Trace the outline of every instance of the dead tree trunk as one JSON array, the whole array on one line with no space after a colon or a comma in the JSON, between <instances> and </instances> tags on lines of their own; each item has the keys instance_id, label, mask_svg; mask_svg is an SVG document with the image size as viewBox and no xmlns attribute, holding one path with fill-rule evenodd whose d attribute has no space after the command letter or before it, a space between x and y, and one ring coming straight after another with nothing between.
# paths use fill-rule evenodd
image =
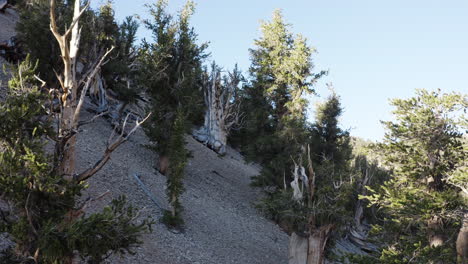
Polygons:
<instances>
[{"instance_id":1,"label":"dead tree trunk","mask_svg":"<svg viewBox=\"0 0 468 264\"><path fill-rule=\"evenodd\" d=\"M197 140L202 142L220 154L226 154L227 137L231 129L240 122L239 103L235 101L235 97L241 78L240 72L235 68L233 72L229 73L229 77L221 78L221 70L214 63L212 67L211 77L207 77L204 83L204 96L206 108L204 122L204 126L194 131L193 135Z\"/></svg>"},{"instance_id":2,"label":"dead tree trunk","mask_svg":"<svg viewBox=\"0 0 468 264\"><path fill-rule=\"evenodd\" d=\"M290 238L289 259L289 264L323 264L325 259L324 254L326 245L331 232L334 226L333 224L325 224L317 227L314 212L308 212L308 237L304 238L307 243L306 252L304 257L304 249L303 240L294 233ZM314 201L314 197L316 189L316 176L312 166L312 163L310 155L310 147L307 145L307 168L308 176L306 170L302 165L295 164L294 173L294 179L291 183L291 187L293 188L293 198L296 202L303 203L304 201L304 193L309 194L305 198L307 205L311 208ZM306 261L303 260L305 256Z\"/></svg>"},{"instance_id":3,"label":"dead tree trunk","mask_svg":"<svg viewBox=\"0 0 468 264\"><path fill-rule=\"evenodd\" d=\"M360 225L361 226L364 213L364 205L362 200L358 199L355 210L354 218L355 226L359 229ZM365 188L368 184L370 179L370 175L369 168L366 168L364 172L363 178L361 180L358 185L358 194L363 196L367 195L367 189Z\"/></svg>"},{"instance_id":4,"label":"dead tree trunk","mask_svg":"<svg viewBox=\"0 0 468 264\"><path fill-rule=\"evenodd\" d=\"M80 11L80 0L75 1L73 21L68 30L62 36L58 31L58 27L56 24L55 9L56 5L55 0L51 0L50 14L51 18L50 28L56 39L60 47L61 55L64 66L63 75L58 77L62 88L57 94L59 98L61 109L59 118L58 137L58 141L56 147L56 163L59 175L68 178L73 176L75 168L75 150L77 122L75 115L79 113L77 96L78 90L78 83L76 73L76 65L80 39L79 20L83 12L87 7Z\"/></svg>"},{"instance_id":5,"label":"dead tree trunk","mask_svg":"<svg viewBox=\"0 0 468 264\"><path fill-rule=\"evenodd\" d=\"M310 231L310 235L308 239L308 249L307 264L323 264L325 259L324 255L326 244L333 226L329 224L330 225L325 225Z\"/></svg>"},{"instance_id":6,"label":"dead tree trunk","mask_svg":"<svg viewBox=\"0 0 468 264\"><path fill-rule=\"evenodd\" d=\"M370 251L374 250L373 246L366 241L367 236L367 232L365 227L362 222L364 215L364 201L358 198L355 209L354 216L354 222L348 227L349 229L348 237L351 242L362 250ZM369 183L372 176L371 173L370 168L366 168L362 170L362 177L358 184L357 190L359 195L363 195L363 196L367 195L367 191L366 187Z\"/></svg>"},{"instance_id":7,"label":"dead tree trunk","mask_svg":"<svg viewBox=\"0 0 468 264\"><path fill-rule=\"evenodd\" d=\"M446 237L445 233L443 229L443 223L440 217L436 216L433 216L432 218L427 221L428 227L428 237L429 245L432 247L437 247L442 246L446 239Z\"/></svg>"},{"instance_id":8,"label":"dead tree trunk","mask_svg":"<svg viewBox=\"0 0 468 264\"><path fill-rule=\"evenodd\" d=\"M108 108L108 102L107 97L104 80L102 77L101 73L99 72L94 78L93 82L90 89L90 96L93 101L97 106L96 113L101 113L107 110Z\"/></svg>"}]
</instances>

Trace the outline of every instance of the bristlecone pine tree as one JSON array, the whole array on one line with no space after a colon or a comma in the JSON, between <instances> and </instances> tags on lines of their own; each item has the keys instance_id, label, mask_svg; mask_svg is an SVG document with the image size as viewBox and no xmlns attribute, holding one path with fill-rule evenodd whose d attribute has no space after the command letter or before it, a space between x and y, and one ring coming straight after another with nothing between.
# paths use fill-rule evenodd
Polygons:
<instances>
[{"instance_id":1,"label":"bristlecone pine tree","mask_svg":"<svg viewBox=\"0 0 468 264\"><path fill-rule=\"evenodd\" d=\"M221 155L226 154L227 138L231 130L241 125L242 114L240 111L239 85L243 78L241 73L238 69L236 64L233 70L226 75L221 74L222 69L213 61L210 74L206 69L203 87L205 103L206 107L204 119L204 123L202 127L193 131L194 137L199 141L207 145Z\"/></svg>"},{"instance_id":2,"label":"bristlecone pine tree","mask_svg":"<svg viewBox=\"0 0 468 264\"><path fill-rule=\"evenodd\" d=\"M342 111L338 95L332 94L327 101L321 104L317 110L317 120L312 126L312 132L309 141L317 145L316 150L321 152L312 152L312 146L306 145L302 147L302 153L295 157L291 168L293 178L289 186L285 185L283 190L266 199L261 207L271 216L275 216L282 225L286 226L291 235L289 250L290 264L302 263L313 264L322 264L325 260L325 250L333 230L339 230L341 226L345 226L353 219L354 211L353 182L351 178L350 167L351 156L348 132L344 131L338 127L338 119Z\"/></svg>"},{"instance_id":3,"label":"bristlecone pine tree","mask_svg":"<svg viewBox=\"0 0 468 264\"><path fill-rule=\"evenodd\" d=\"M466 195L466 175L467 146L463 144L463 136L467 129L466 114L468 107L468 95L435 91L417 90L416 96L409 99L396 99L391 102L397 108L394 112L395 122L383 122L387 130L383 144L377 144L376 148L382 155L386 165L393 171L391 180L387 181L379 190L366 197L371 203L380 207L387 215L383 223L375 228L385 245L378 257L380 263L455 263L457 258L456 248L458 248L458 263L466 263L466 223L460 228L463 219L466 215L467 202Z\"/></svg>"},{"instance_id":4,"label":"bristlecone pine tree","mask_svg":"<svg viewBox=\"0 0 468 264\"><path fill-rule=\"evenodd\" d=\"M184 162L170 160L175 148L185 147L185 142L176 140L172 137L179 137L174 133L177 116L179 111L183 112L185 121L184 129L186 133L191 131L194 125L202 123L204 106L203 101L202 81L203 73L202 63L206 56L205 51L207 44L196 44L197 36L190 26L189 21L194 11L194 5L193 1L188 1L176 19L166 12L167 0L160 0L155 4L148 7L153 21L144 21L145 26L153 32L154 44L144 41L139 56L139 84L146 89L151 98L153 115L151 121L146 124L145 131L150 139L155 144L149 147L159 153L159 168L160 172L167 175L170 169L182 166ZM175 201L173 195L180 196L183 188L179 187L168 198L171 204ZM181 208L177 198L176 211ZM173 142L179 142L183 146L175 146ZM181 217L177 211L174 216ZM186 157L179 157L176 159L186 159ZM184 173L182 168L179 173Z\"/></svg>"},{"instance_id":5,"label":"bristlecone pine tree","mask_svg":"<svg viewBox=\"0 0 468 264\"><path fill-rule=\"evenodd\" d=\"M62 35L56 23L56 1L50 0L50 28L60 48L63 69L58 75L59 88L54 89L34 74L37 68L29 58L19 66L9 84L10 92L6 102L0 105L0 149L0 192L2 200L0 225L1 231L8 232L16 246L3 256L2 263L25 263L33 261L37 263L72 263L78 256L92 263L99 263L109 254L115 252L131 252L132 247L140 243L138 237L152 226L148 219L135 224L137 213L132 207L126 206L124 197L115 200L100 213L84 215L84 210L92 201L77 202L81 192L85 187L85 181L94 175L105 165L113 151L124 142L142 123L138 122L129 132L124 126L121 131L128 131L110 139L102 158L96 162L94 166L79 173L75 172L75 146L80 127L95 119L80 122L79 117L87 91L92 81L110 50L102 57L93 62L86 74L78 74L76 70L80 43L80 19L88 6L81 8L80 1L76 0L74 4L73 19ZM43 149L47 139L55 142L54 155L48 155ZM59 112L54 112L55 105L59 108Z\"/></svg>"},{"instance_id":6,"label":"bristlecone pine tree","mask_svg":"<svg viewBox=\"0 0 468 264\"><path fill-rule=\"evenodd\" d=\"M313 66L311 59L314 49L308 46L305 38L300 35L293 36L289 31L289 27L283 20L282 13L278 10L274 12L272 21L261 24L262 36L255 41L255 48L250 50L252 61L250 72L251 84L246 86L242 94L242 113L245 113L245 121L242 129L239 133L245 140L242 148L246 153L249 159L261 163L264 167L261 174L254 179L254 185L259 186L273 186L280 189L283 185L284 173L289 181L292 177L288 172L293 165L290 156L297 157L301 152L301 146L305 145L307 128L305 115L308 102L303 96L314 92L313 85L325 72L317 74L312 74Z\"/></svg>"}]
</instances>

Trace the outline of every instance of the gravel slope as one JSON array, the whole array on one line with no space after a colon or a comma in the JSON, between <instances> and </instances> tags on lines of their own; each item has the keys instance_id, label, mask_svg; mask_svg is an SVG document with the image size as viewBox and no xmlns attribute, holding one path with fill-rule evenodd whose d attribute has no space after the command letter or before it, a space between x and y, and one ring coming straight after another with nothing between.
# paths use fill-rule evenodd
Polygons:
<instances>
[{"instance_id":1,"label":"gravel slope","mask_svg":"<svg viewBox=\"0 0 468 264\"><path fill-rule=\"evenodd\" d=\"M0 13L0 42L6 41L16 34L15 29L16 22L18 21L18 16L16 12L9 8L5 10L5 13ZM7 82L9 78L7 74L5 74L3 69L3 65L7 64L6 60L2 57L0 57L0 101L4 99L5 93L6 95Z\"/></svg>"},{"instance_id":2,"label":"gravel slope","mask_svg":"<svg viewBox=\"0 0 468 264\"><path fill-rule=\"evenodd\" d=\"M126 256L122 259L116 256L112 257L108 263L143 263L166 264L186 264L190 263L209 264L227 263L266 264L287 263L287 250L288 236L275 224L261 216L252 206L260 194L249 186L250 177L258 173L258 167L244 164L241 155L229 148L226 157L221 157L192 138L187 136L187 145L193 156L187 166L185 183L186 191L182 198L186 228L184 233L174 234L162 224L157 224L153 233L147 235L143 238L144 243L138 250L136 256ZM163 207L167 208L164 188L166 179L154 169L157 156L143 146L149 142L141 129L132 138L113 154L111 161L105 166L101 172L90 180L89 195L96 196L109 190L110 194L90 207L92 211L105 205L113 198L125 193L132 204L142 209L141 217L151 216L158 220L161 216L161 212L142 190L133 177L136 173ZM102 119L87 127L79 137L78 168L83 169L92 165L98 158L111 131L109 124ZM89 113L82 118L90 118Z\"/></svg>"}]
</instances>

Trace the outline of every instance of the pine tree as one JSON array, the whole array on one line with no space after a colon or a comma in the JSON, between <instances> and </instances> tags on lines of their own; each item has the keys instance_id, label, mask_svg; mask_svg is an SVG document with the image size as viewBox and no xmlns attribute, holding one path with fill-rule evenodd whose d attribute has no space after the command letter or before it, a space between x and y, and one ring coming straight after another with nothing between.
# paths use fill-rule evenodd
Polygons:
<instances>
[{"instance_id":1,"label":"pine tree","mask_svg":"<svg viewBox=\"0 0 468 264\"><path fill-rule=\"evenodd\" d=\"M170 211L166 211L163 218L163 222L172 227L180 228L183 224L182 212L183 208L179 198L184 191L183 182L184 173L188 157L188 152L185 148L185 139L186 125L185 114L180 108L177 112L176 119L174 120L173 129L171 135L171 140L169 144L169 160L171 161L169 166L167 178L167 195L172 208Z\"/></svg>"},{"instance_id":2,"label":"pine tree","mask_svg":"<svg viewBox=\"0 0 468 264\"><path fill-rule=\"evenodd\" d=\"M196 44L197 36L189 24L189 20L195 10L193 1L188 1L176 20L170 14L166 13L167 1L161 0L149 7L153 21L144 21L145 26L153 33L154 43L144 42L139 56L140 70L140 85L146 89L152 100L154 114L152 120L146 127L146 132L156 144L155 150L163 157L167 157L172 128L179 106L187 115L187 123L192 125L186 127L188 132L193 124L200 124L203 119L203 95L201 87L201 80L203 71L202 64L207 55L205 54L206 44L200 45Z\"/></svg>"},{"instance_id":3,"label":"pine tree","mask_svg":"<svg viewBox=\"0 0 468 264\"><path fill-rule=\"evenodd\" d=\"M338 126L338 120L342 111L339 98L334 92L328 99L317 108L316 122L312 126L311 131L308 135L305 145L301 146L301 152L295 156L291 156L293 164L290 168L292 180L284 179L284 188L275 192L262 201L260 208L270 217L274 219L291 234L290 248L294 248L297 241L305 240L308 244L309 252L302 252L310 264L323 263L328 241L334 231L344 231L340 228L347 226L354 217L355 212L354 208L357 198L354 189L354 180L351 171L351 150L349 134ZM294 258L299 256L289 256Z\"/></svg>"},{"instance_id":4,"label":"pine tree","mask_svg":"<svg viewBox=\"0 0 468 264\"><path fill-rule=\"evenodd\" d=\"M392 169L392 178L383 185L380 190L366 197L373 204L379 206L388 216L380 226L376 226L375 230L381 237L385 245L379 257L381 263L406 263L410 261L421 263L456 263L455 244L455 237L459 229L464 209L467 205L460 196L460 187L450 181L459 177L462 169L466 165L467 149L463 146L462 139L466 124L466 118L463 114L468 108L468 99L466 95L454 93L431 92L424 90L416 90L416 96L408 99L396 99L391 102L397 108L394 112L395 122L383 122L387 129L384 142L375 146L383 157L386 166Z\"/></svg>"},{"instance_id":5,"label":"pine tree","mask_svg":"<svg viewBox=\"0 0 468 264\"><path fill-rule=\"evenodd\" d=\"M115 43L112 44L115 46L115 54L106 65L103 65L102 74L108 87L117 93L117 98L125 103L121 108L119 112L123 112L125 106L135 101L140 90L136 83L137 75L137 55L138 51L135 45L136 35L139 25L132 17L128 17L117 27L117 33L115 33Z\"/></svg>"},{"instance_id":6,"label":"pine tree","mask_svg":"<svg viewBox=\"0 0 468 264\"><path fill-rule=\"evenodd\" d=\"M286 173L286 179L291 179L288 172L292 166L291 156L296 157L301 153L301 147L306 143L307 135L307 127L305 113L308 103L304 95L314 93L313 84L326 72L321 72L317 74L312 74L313 66L311 59L314 49L308 46L306 40L300 35L293 36L289 31L289 26L283 20L282 13L278 10L274 12L272 22L264 22L261 27L263 35L255 41L256 48L250 50L252 63L250 70L251 79L251 85L245 88L243 101L244 105L243 111L246 115L244 129L240 134L251 138L245 145L244 149L247 153L247 157L264 165L261 175L255 178L253 184L259 186L272 186L279 188L283 186L283 178Z\"/></svg>"},{"instance_id":7,"label":"pine tree","mask_svg":"<svg viewBox=\"0 0 468 264\"><path fill-rule=\"evenodd\" d=\"M184 133L191 131L193 126L202 122L204 105L203 100L202 81L203 73L202 62L208 56L205 52L207 44L197 45L197 35L189 23L195 7L194 2L188 0L176 19L166 12L167 0L160 0L155 4L148 7L153 21L144 21L145 26L153 32L154 44L144 41L139 56L139 83L150 95L152 103L153 118L144 129L154 145L149 147L158 152L159 156L159 171L168 176L168 198L173 210L165 215L166 222L173 226L180 226L183 222L181 216L182 207L179 198L183 190L182 180L187 157L185 149Z\"/></svg>"},{"instance_id":8,"label":"pine tree","mask_svg":"<svg viewBox=\"0 0 468 264\"><path fill-rule=\"evenodd\" d=\"M331 96L324 102L318 105L316 111L316 120L312 127L311 143L314 156L312 160L319 164L327 160L332 160L336 164L346 165L351 158L352 150L350 143L350 139L349 132L341 129L338 125L339 118L342 113L342 109L339 96L332 90Z\"/></svg>"}]
</instances>

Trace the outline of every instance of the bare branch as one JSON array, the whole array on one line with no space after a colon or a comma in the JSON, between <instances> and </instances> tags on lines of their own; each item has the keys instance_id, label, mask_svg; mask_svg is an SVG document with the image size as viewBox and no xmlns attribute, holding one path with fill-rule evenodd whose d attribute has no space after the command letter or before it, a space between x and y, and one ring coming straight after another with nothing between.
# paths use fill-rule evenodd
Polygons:
<instances>
[{"instance_id":1,"label":"bare branch","mask_svg":"<svg viewBox=\"0 0 468 264\"><path fill-rule=\"evenodd\" d=\"M77 128L78 128L85 125L89 124L93 122L98 118L103 116L109 113L109 111L106 111L96 115L90 119L86 121L82 121L78 123Z\"/></svg>"},{"instance_id":2,"label":"bare branch","mask_svg":"<svg viewBox=\"0 0 468 264\"><path fill-rule=\"evenodd\" d=\"M40 83L41 81L41 88L45 87L46 86L46 82L41 79L41 78L36 75L34 75L34 78L38 80Z\"/></svg>"},{"instance_id":3,"label":"bare branch","mask_svg":"<svg viewBox=\"0 0 468 264\"><path fill-rule=\"evenodd\" d=\"M55 0L51 0L50 3L50 27L51 31L57 40L60 44L63 42L63 39L61 35L58 31L58 28L56 22L55 10L56 8L56 2Z\"/></svg>"},{"instance_id":4,"label":"bare branch","mask_svg":"<svg viewBox=\"0 0 468 264\"><path fill-rule=\"evenodd\" d=\"M70 34L77 24L79 20L84 13L90 5L91 2L89 0L80 12L80 0L75 0L74 15L74 17L69 29L63 34L64 38L65 38Z\"/></svg>"},{"instance_id":5,"label":"bare branch","mask_svg":"<svg viewBox=\"0 0 468 264\"><path fill-rule=\"evenodd\" d=\"M94 175L107 163L110 158L112 152L118 148L121 144L128 140L129 137L151 116L150 112L141 122L137 121L135 126L132 129L126 136L123 136L123 131L120 135L113 143L107 146L105 151L103 155L100 160L96 162L96 163L93 167L88 169L75 177L76 181L80 182L84 181L88 179ZM125 129L126 121L122 127L122 131L126 130Z\"/></svg>"},{"instance_id":6,"label":"bare branch","mask_svg":"<svg viewBox=\"0 0 468 264\"><path fill-rule=\"evenodd\" d=\"M81 92L80 98L74 113L74 115L72 123L73 123L77 122L86 94L89 88L91 82L96 75L99 71L106 57L111 53L114 48L113 46L112 48L107 51L93 68L93 70L88 74L86 82Z\"/></svg>"}]
</instances>

